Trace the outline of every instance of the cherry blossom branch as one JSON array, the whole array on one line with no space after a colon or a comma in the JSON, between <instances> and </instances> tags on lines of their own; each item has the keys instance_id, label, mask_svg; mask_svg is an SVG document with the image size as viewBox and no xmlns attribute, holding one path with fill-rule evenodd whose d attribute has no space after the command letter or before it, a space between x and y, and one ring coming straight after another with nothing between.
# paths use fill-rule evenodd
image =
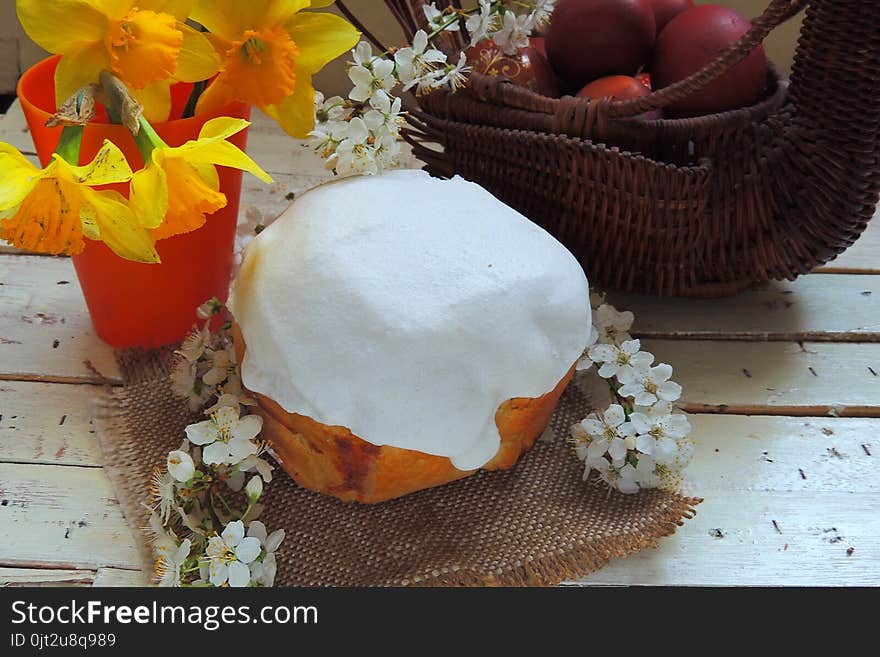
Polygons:
<instances>
[{"instance_id":1,"label":"cherry blossom branch","mask_svg":"<svg viewBox=\"0 0 880 657\"><path fill-rule=\"evenodd\" d=\"M376 174L397 164L400 152L401 101L397 90L404 92L412 90L419 96L444 88L453 92L465 85L470 71L465 53L460 51L455 64L432 41L442 33L460 31L462 21L471 39L471 47L491 37L506 54L513 54L528 44L531 32L549 19L555 0L539 0L532 2L520 0L480 0L479 6L470 9L448 6L441 10L433 3L424 5L423 10L428 29L415 32L411 45L374 54L369 43L363 40L352 52L353 59L348 72L353 87L346 100L338 96L327 99L318 92L315 99L315 128L310 134L309 146L326 161L326 166L339 175ZM513 13L511 6L525 9L526 13Z\"/></svg>"},{"instance_id":2,"label":"cherry blossom branch","mask_svg":"<svg viewBox=\"0 0 880 657\"><path fill-rule=\"evenodd\" d=\"M634 319L632 312L621 312L598 297L594 303L594 321L591 332L591 343L577 367L583 372L597 365L597 375L606 380L614 401L604 412L592 414L571 428L571 436L578 457L585 462L585 481L594 470L608 486L626 493L635 493L644 488L662 488L672 490L679 486L683 470L692 458L693 441L690 437L691 426L685 415L677 411L674 403L681 397L681 386L670 380L673 370L668 364L653 365L654 355L641 350L641 342L628 334Z\"/></svg>"}]
</instances>

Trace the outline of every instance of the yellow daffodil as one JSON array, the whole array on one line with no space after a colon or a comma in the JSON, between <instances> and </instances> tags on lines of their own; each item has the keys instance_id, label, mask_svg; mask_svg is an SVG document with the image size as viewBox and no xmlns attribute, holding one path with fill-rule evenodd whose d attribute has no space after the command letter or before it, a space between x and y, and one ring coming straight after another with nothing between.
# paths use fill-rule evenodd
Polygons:
<instances>
[{"instance_id":1,"label":"yellow daffodil","mask_svg":"<svg viewBox=\"0 0 880 657\"><path fill-rule=\"evenodd\" d=\"M300 11L331 5L333 0L197 0L191 16L209 29L211 40L221 58L220 74L200 98L196 113L214 112L233 100L256 105L279 122L288 133L296 137L306 137L313 126L314 108L314 89L310 78L329 62L355 46L359 37L357 30L345 20L332 14Z\"/></svg>"},{"instance_id":2,"label":"yellow daffodil","mask_svg":"<svg viewBox=\"0 0 880 657\"><path fill-rule=\"evenodd\" d=\"M134 97L144 105L144 114L151 121L166 121L170 111L170 85L176 81L196 82L211 77L218 69L219 59L206 36L182 23L187 18L195 0L25 0L17 0L17 12L24 29L34 41L50 52L63 55L55 74L56 103L60 104L80 88L90 83L97 83L100 72L105 69L110 70L125 83Z\"/></svg>"},{"instance_id":3,"label":"yellow daffodil","mask_svg":"<svg viewBox=\"0 0 880 657\"><path fill-rule=\"evenodd\" d=\"M84 237L103 241L120 257L143 262L158 262L159 258L154 248L154 240L147 230L141 227L124 197L114 191L91 189L96 186L125 182L131 179L132 173L121 151L109 141L105 141L93 161L85 166L73 166L56 154L46 168L40 169L31 163L15 148L0 142L0 214L0 237L19 248L54 254L78 254L85 248Z\"/></svg>"},{"instance_id":4,"label":"yellow daffodil","mask_svg":"<svg viewBox=\"0 0 880 657\"><path fill-rule=\"evenodd\" d=\"M226 139L247 127L250 123L242 119L220 117L204 123L197 140L189 141L179 147L169 147L161 143L155 144L145 167L132 177L130 198L142 226L151 230L156 240L195 230L206 223L206 216L226 206L226 197L219 189L219 182L215 164L248 171L264 182L271 183L273 179L241 150Z\"/></svg>"}]
</instances>

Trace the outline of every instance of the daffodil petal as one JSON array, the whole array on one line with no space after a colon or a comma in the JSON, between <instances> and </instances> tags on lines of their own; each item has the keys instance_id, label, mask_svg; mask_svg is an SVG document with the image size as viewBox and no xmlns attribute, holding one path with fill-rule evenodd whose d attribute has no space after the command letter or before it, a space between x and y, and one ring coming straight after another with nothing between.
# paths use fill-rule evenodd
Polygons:
<instances>
[{"instance_id":1,"label":"daffodil petal","mask_svg":"<svg viewBox=\"0 0 880 657\"><path fill-rule=\"evenodd\" d=\"M138 224L136 217L124 198L114 190L96 191L83 187L81 214L84 220L97 226L101 240L120 257L135 261L147 263L159 263L160 259L154 245L154 240L149 232Z\"/></svg>"},{"instance_id":2,"label":"daffodil petal","mask_svg":"<svg viewBox=\"0 0 880 657\"><path fill-rule=\"evenodd\" d=\"M277 105L262 107L263 111L276 120L287 133L296 138L306 138L314 126L314 98L315 92L309 73L297 68L296 77L297 81L296 88L293 94Z\"/></svg>"},{"instance_id":3,"label":"daffodil petal","mask_svg":"<svg viewBox=\"0 0 880 657\"><path fill-rule=\"evenodd\" d=\"M310 7L314 9L315 8L322 8L327 7L333 4L337 0L311 0Z\"/></svg>"},{"instance_id":4,"label":"daffodil petal","mask_svg":"<svg viewBox=\"0 0 880 657\"><path fill-rule=\"evenodd\" d=\"M162 167L151 162L143 169L135 173L131 180L129 202L141 226L148 229L157 228L165 218L168 208L168 188L166 176Z\"/></svg>"},{"instance_id":5,"label":"daffodil petal","mask_svg":"<svg viewBox=\"0 0 880 657\"><path fill-rule=\"evenodd\" d=\"M164 220L152 233L157 240L196 230L205 224L207 216L226 206L228 198L218 190L216 171L208 180L203 179L200 172L201 167L178 157L165 157L162 164L165 171L168 188L168 211Z\"/></svg>"},{"instance_id":6,"label":"daffodil petal","mask_svg":"<svg viewBox=\"0 0 880 657\"><path fill-rule=\"evenodd\" d=\"M216 168L213 164L209 164L190 162L190 165L194 168L205 183L209 188L215 191L219 191L219 175Z\"/></svg>"},{"instance_id":7,"label":"daffodil petal","mask_svg":"<svg viewBox=\"0 0 880 657\"><path fill-rule=\"evenodd\" d=\"M180 28L184 38L181 48L174 78L186 82L194 82L210 78L219 70L220 60L218 55L211 43L203 34L185 25L181 25Z\"/></svg>"},{"instance_id":8,"label":"daffodil petal","mask_svg":"<svg viewBox=\"0 0 880 657\"><path fill-rule=\"evenodd\" d=\"M313 6L309 0L276 0L269 3L260 19L260 25L264 27L273 27L284 24L296 13Z\"/></svg>"},{"instance_id":9,"label":"daffodil petal","mask_svg":"<svg viewBox=\"0 0 880 657\"><path fill-rule=\"evenodd\" d=\"M280 22L301 9L309 6L309 0L251 0L231 2L217 2L217 0L197 0L190 17L204 26L211 32L231 41L237 40L246 30L272 26L268 23L272 16L276 16L276 22Z\"/></svg>"},{"instance_id":10,"label":"daffodil petal","mask_svg":"<svg viewBox=\"0 0 880 657\"><path fill-rule=\"evenodd\" d=\"M119 20L125 16L131 9L135 3L135 0L84 0L97 9L111 20Z\"/></svg>"},{"instance_id":11,"label":"daffodil petal","mask_svg":"<svg viewBox=\"0 0 880 657\"><path fill-rule=\"evenodd\" d=\"M197 0L190 17L203 25L211 32L231 41L237 40L246 30L272 27L283 24L295 13L310 6L309 0L249 0L238 2L217 2L217 0Z\"/></svg>"},{"instance_id":12,"label":"daffodil petal","mask_svg":"<svg viewBox=\"0 0 880 657\"><path fill-rule=\"evenodd\" d=\"M224 140L231 136L240 132L249 126L250 122L244 119L228 117L217 117L206 122L199 132L199 140L203 140L207 139L214 140Z\"/></svg>"},{"instance_id":13,"label":"daffodil petal","mask_svg":"<svg viewBox=\"0 0 880 657\"><path fill-rule=\"evenodd\" d=\"M107 31L108 17L91 3L84 0L53 0L49 2L42 0L17 0L16 7L19 19L27 35L39 45L50 52L64 54L94 43L101 43Z\"/></svg>"},{"instance_id":14,"label":"daffodil petal","mask_svg":"<svg viewBox=\"0 0 880 657\"><path fill-rule=\"evenodd\" d=\"M38 179L40 170L33 165L16 149L8 144L0 143L0 171L4 172L0 180L0 211L6 211L16 208L34 187Z\"/></svg>"},{"instance_id":15,"label":"daffodil petal","mask_svg":"<svg viewBox=\"0 0 880 657\"><path fill-rule=\"evenodd\" d=\"M196 0L138 0L129 4L135 5L141 10L148 10L172 14L178 21L184 21L189 17ZM118 4L118 0L111 0L109 1Z\"/></svg>"},{"instance_id":16,"label":"daffodil petal","mask_svg":"<svg viewBox=\"0 0 880 657\"><path fill-rule=\"evenodd\" d=\"M70 51L61 58L55 71L55 88L56 104L60 105L81 88L92 83L98 84L100 72L110 66L110 61L107 52L102 43L96 43Z\"/></svg>"},{"instance_id":17,"label":"daffodil petal","mask_svg":"<svg viewBox=\"0 0 880 657\"><path fill-rule=\"evenodd\" d=\"M196 108L195 115L213 114L220 112L222 109L235 100L235 91L223 81L222 76L219 76L215 81L208 86L199 98Z\"/></svg>"},{"instance_id":18,"label":"daffodil petal","mask_svg":"<svg viewBox=\"0 0 880 657\"><path fill-rule=\"evenodd\" d=\"M78 254L84 249L83 234L80 217L81 200L80 189L86 189L54 177L46 177L40 179L23 200L14 215L4 217L0 225L0 237L13 245L24 249L53 254Z\"/></svg>"},{"instance_id":19,"label":"daffodil petal","mask_svg":"<svg viewBox=\"0 0 880 657\"><path fill-rule=\"evenodd\" d=\"M326 64L354 47L360 38L360 34L356 28L341 17L327 13L316 13L307 12L297 14L291 18L285 26L300 51L297 61L297 68L312 74L322 69Z\"/></svg>"},{"instance_id":20,"label":"daffodil petal","mask_svg":"<svg viewBox=\"0 0 880 657\"><path fill-rule=\"evenodd\" d=\"M112 141L104 140L102 147L91 162L82 166L72 166L62 159L57 154L53 156L57 166L67 168L77 182L90 186L95 186L125 182L130 180L132 176L132 170L120 149Z\"/></svg>"},{"instance_id":21,"label":"daffodil petal","mask_svg":"<svg viewBox=\"0 0 880 657\"><path fill-rule=\"evenodd\" d=\"M168 120L171 109L171 103L170 88L171 80L162 80L149 84L140 89L129 88L131 95L143 105L144 111L144 116L150 123L160 123Z\"/></svg>"},{"instance_id":22,"label":"daffodil petal","mask_svg":"<svg viewBox=\"0 0 880 657\"><path fill-rule=\"evenodd\" d=\"M189 151L186 155L186 160L191 163L211 164L229 167L249 172L265 183L270 183L274 180L255 162L238 147L227 141L219 141L211 144L202 145Z\"/></svg>"}]
</instances>

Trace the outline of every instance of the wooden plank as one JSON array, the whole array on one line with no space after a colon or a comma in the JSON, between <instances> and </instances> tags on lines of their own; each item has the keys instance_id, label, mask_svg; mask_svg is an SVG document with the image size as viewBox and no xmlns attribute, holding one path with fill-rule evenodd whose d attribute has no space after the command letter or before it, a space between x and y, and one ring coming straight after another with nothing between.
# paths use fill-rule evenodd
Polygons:
<instances>
[{"instance_id":1,"label":"wooden plank","mask_svg":"<svg viewBox=\"0 0 880 657\"><path fill-rule=\"evenodd\" d=\"M38 256L0 256L0 377L23 377L35 380L77 380L89 382L120 381L120 375L112 349L97 337L87 313L77 279L70 259Z\"/></svg>"},{"instance_id":2,"label":"wooden plank","mask_svg":"<svg viewBox=\"0 0 880 657\"><path fill-rule=\"evenodd\" d=\"M880 217L880 208L854 245L834 260L823 266L816 269L816 273L861 273L880 274Z\"/></svg>"},{"instance_id":3,"label":"wooden plank","mask_svg":"<svg viewBox=\"0 0 880 657\"><path fill-rule=\"evenodd\" d=\"M0 462L37 463L101 467L103 460L91 423L93 400L100 390L98 386L55 384L7 381L0 383Z\"/></svg>"},{"instance_id":4,"label":"wooden plank","mask_svg":"<svg viewBox=\"0 0 880 657\"><path fill-rule=\"evenodd\" d=\"M0 568L0 587L65 587L74 586L79 587L92 586L97 574L92 570L68 570L25 568Z\"/></svg>"},{"instance_id":5,"label":"wooden plank","mask_svg":"<svg viewBox=\"0 0 880 657\"><path fill-rule=\"evenodd\" d=\"M626 559L618 559L578 583L587 585L626 585L805 586L880 585L880 527L876 511L880 506L880 494L830 492L726 491L707 497L697 508L697 515L670 537L661 540L659 549L644 550Z\"/></svg>"},{"instance_id":6,"label":"wooden plank","mask_svg":"<svg viewBox=\"0 0 880 657\"><path fill-rule=\"evenodd\" d=\"M35 156L35 152L33 142L19 101L16 99L10 106L5 114L0 115L0 141L8 143L20 150L26 155L34 156L31 160L36 164L38 162Z\"/></svg>"},{"instance_id":7,"label":"wooden plank","mask_svg":"<svg viewBox=\"0 0 880 657\"><path fill-rule=\"evenodd\" d=\"M859 342L880 341L880 276L848 275L808 275L791 282L773 282L731 298L716 299L663 298L614 292L608 294L609 301L619 308L632 311L636 317L633 334L643 337L697 338L730 340L845 341Z\"/></svg>"},{"instance_id":8,"label":"wooden plank","mask_svg":"<svg viewBox=\"0 0 880 657\"><path fill-rule=\"evenodd\" d=\"M579 582L583 584L648 585L880 585L880 517L877 513L880 495L880 419L865 419L717 416L691 416L696 442L695 459L687 471L686 493L705 498L695 518L685 523L674 536L662 540L658 550L646 550L630 557L613 561L609 566Z\"/></svg>"},{"instance_id":9,"label":"wooden plank","mask_svg":"<svg viewBox=\"0 0 880 657\"><path fill-rule=\"evenodd\" d=\"M34 566L64 569L95 569L101 566L140 569L139 554L131 532L124 520L110 482L102 469L47 465L13 464L0 464L0 564L22 567Z\"/></svg>"},{"instance_id":10,"label":"wooden plank","mask_svg":"<svg viewBox=\"0 0 880 657\"><path fill-rule=\"evenodd\" d=\"M688 340L652 340L644 340L644 349L656 355L656 362L670 363L674 369L673 379L682 385L684 407L691 412L796 415L880 416L880 344L755 342Z\"/></svg>"},{"instance_id":11,"label":"wooden plank","mask_svg":"<svg viewBox=\"0 0 880 657\"><path fill-rule=\"evenodd\" d=\"M824 492L880 494L880 418L815 418L707 415L691 415L696 445L694 460L687 470L687 492L697 496L713 497L726 491L799 491L809 494ZM877 521L880 530L880 516Z\"/></svg>"},{"instance_id":12,"label":"wooden plank","mask_svg":"<svg viewBox=\"0 0 880 657\"><path fill-rule=\"evenodd\" d=\"M148 585L148 576L141 571L113 568L100 568L96 571L92 570L67 570L32 568L0 568L0 587L142 587Z\"/></svg>"},{"instance_id":13,"label":"wooden plank","mask_svg":"<svg viewBox=\"0 0 880 657\"><path fill-rule=\"evenodd\" d=\"M111 568L99 568L95 577L93 584L94 587L142 587L147 585L149 580L148 575L138 570L134 570Z\"/></svg>"}]
</instances>

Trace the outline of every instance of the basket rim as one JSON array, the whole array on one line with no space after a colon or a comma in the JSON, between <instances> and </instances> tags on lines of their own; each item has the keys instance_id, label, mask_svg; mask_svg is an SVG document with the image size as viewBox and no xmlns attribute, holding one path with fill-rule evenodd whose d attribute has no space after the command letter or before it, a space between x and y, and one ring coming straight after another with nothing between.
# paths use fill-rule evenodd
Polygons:
<instances>
[{"instance_id":1,"label":"basket rim","mask_svg":"<svg viewBox=\"0 0 880 657\"><path fill-rule=\"evenodd\" d=\"M547 122L547 129L542 131L552 134L569 134L576 137L568 131L553 128L552 121L564 111L579 108L584 111L592 105L603 105L607 107L624 102L605 99L579 98L568 95L557 98L542 95L532 90L496 76L473 72L468 86L460 91L436 90L419 101L420 108L431 113L427 105L442 98L447 102L454 103L456 94L466 95L471 100L490 105L526 112ZM763 98L755 104L722 112L693 117L648 119L637 117L608 117L607 122L623 126L637 124L642 127L669 130L679 128L711 127L752 121L756 116L767 116L782 107L789 91L789 78L773 61L768 59L767 66L768 88Z\"/></svg>"}]
</instances>

